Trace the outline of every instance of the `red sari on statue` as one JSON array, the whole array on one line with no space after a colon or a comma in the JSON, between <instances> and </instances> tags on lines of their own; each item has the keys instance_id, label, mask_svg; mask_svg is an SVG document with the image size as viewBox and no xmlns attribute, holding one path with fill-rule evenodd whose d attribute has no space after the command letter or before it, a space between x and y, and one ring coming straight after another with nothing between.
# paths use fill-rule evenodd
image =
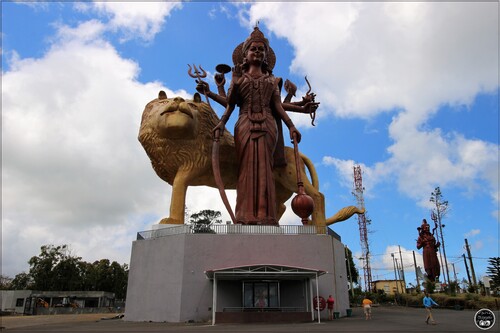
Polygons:
<instances>
[{"instance_id":1,"label":"red sari on statue","mask_svg":"<svg viewBox=\"0 0 500 333\"><path fill-rule=\"evenodd\" d=\"M271 100L275 94L280 94L278 84L281 80L268 73L256 78L244 73L244 79L238 89L237 104L240 108L239 115L234 132L237 157L240 169L238 173L236 212L236 219L238 223L247 224L256 224L277 225L275 201L276 199L273 172L274 153L278 139L278 130L276 120L271 107ZM232 86L228 92L231 96Z\"/></svg>"}]
</instances>

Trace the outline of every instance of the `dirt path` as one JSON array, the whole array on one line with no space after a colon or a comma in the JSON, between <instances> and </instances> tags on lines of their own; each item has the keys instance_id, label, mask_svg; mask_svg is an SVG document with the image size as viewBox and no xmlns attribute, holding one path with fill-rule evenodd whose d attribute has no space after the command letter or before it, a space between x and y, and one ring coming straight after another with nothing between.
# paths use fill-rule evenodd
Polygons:
<instances>
[{"instance_id":1,"label":"dirt path","mask_svg":"<svg viewBox=\"0 0 500 333\"><path fill-rule=\"evenodd\" d=\"M113 318L117 314L101 313L95 313L91 314L71 314L49 315L27 316L4 316L0 317L0 327L3 329L8 329L42 325L51 324L74 322L81 322L98 321L102 318Z\"/></svg>"}]
</instances>

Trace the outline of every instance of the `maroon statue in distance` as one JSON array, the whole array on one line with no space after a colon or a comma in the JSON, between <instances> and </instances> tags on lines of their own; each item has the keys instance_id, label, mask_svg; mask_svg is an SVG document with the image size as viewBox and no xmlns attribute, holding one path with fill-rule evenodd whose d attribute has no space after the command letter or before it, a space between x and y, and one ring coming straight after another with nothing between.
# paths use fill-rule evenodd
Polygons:
<instances>
[{"instance_id":1,"label":"maroon statue in distance","mask_svg":"<svg viewBox=\"0 0 500 333\"><path fill-rule=\"evenodd\" d=\"M428 279L432 282L436 281L440 275L440 264L438 260L437 253L440 243L436 241L433 234L436 228L433 229L433 233L430 232L430 227L425 218L423 220L421 227L418 227L419 235L417 242L417 249L423 248L423 258L424 266Z\"/></svg>"},{"instance_id":2,"label":"maroon statue in distance","mask_svg":"<svg viewBox=\"0 0 500 333\"><path fill-rule=\"evenodd\" d=\"M198 80L197 90L226 108L219 123L213 130L214 140L217 141L236 106L239 106L239 114L234 130L235 148L239 165L237 185L237 196L234 223L246 224L278 225L276 206L276 195L273 168L285 165L282 121L288 127L291 140L295 143L300 142L301 135L285 111L289 111L313 114L319 105L314 100L314 94L307 93L301 102L290 102L290 95L282 103L280 92L283 79L273 76L272 71L276 61L276 57L267 39L256 26L250 36L235 48L232 58L234 64L230 86L226 95L223 86L225 82L223 75L229 72L230 67L226 65L219 65L215 68L222 73L215 76L215 80L218 87L218 94L211 92L206 82ZM288 84L286 88L289 95L295 93L293 84ZM222 197L226 205L227 198Z\"/></svg>"}]
</instances>

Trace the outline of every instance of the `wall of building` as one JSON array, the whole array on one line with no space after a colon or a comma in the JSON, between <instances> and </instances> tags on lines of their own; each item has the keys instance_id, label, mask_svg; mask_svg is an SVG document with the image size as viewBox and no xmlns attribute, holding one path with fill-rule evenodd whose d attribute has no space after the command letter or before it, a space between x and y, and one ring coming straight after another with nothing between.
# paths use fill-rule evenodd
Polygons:
<instances>
[{"instance_id":1,"label":"wall of building","mask_svg":"<svg viewBox=\"0 0 500 333\"><path fill-rule=\"evenodd\" d=\"M331 274L333 279L332 294L335 300L334 309L335 312L339 312L341 316L346 316L346 310L349 306L349 295L348 297L349 289L349 281L347 275L347 270L345 258L345 250L344 246L341 242L336 239L332 237L331 239L332 251L333 251L334 269ZM328 297L329 293L325 293L325 299Z\"/></svg>"},{"instance_id":2,"label":"wall of building","mask_svg":"<svg viewBox=\"0 0 500 333\"><path fill-rule=\"evenodd\" d=\"M336 310L344 317L349 304L347 289L347 278L343 245L336 238L326 235L304 235L222 234L177 234L154 239L133 241L129 275L125 320L134 321L176 322L195 321L209 321L212 316L212 300L213 285L211 280L207 278L205 271L238 266L259 265L274 265L299 267L326 271L327 273L319 278L319 294L326 298L331 293L336 299ZM327 312L323 311L322 316L327 317Z\"/></svg>"},{"instance_id":3,"label":"wall of building","mask_svg":"<svg viewBox=\"0 0 500 333\"><path fill-rule=\"evenodd\" d=\"M183 280L191 275L198 277L198 283L202 285L205 290L196 290L191 297L183 299L194 307L198 306L201 298L205 304L205 299L211 298L211 288L207 282L200 280L200 273L197 268L196 271L187 271L184 265L185 251L185 234L180 234L154 239L133 242L129 272L126 302L126 316L135 321L148 321L161 322L166 321L181 322L181 307L178 305L182 303L181 293L184 287Z\"/></svg>"},{"instance_id":4,"label":"wall of building","mask_svg":"<svg viewBox=\"0 0 500 333\"><path fill-rule=\"evenodd\" d=\"M388 295L393 295L397 292L402 293L406 293L403 280L378 280L372 282L375 290L382 290Z\"/></svg>"},{"instance_id":5,"label":"wall of building","mask_svg":"<svg viewBox=\"0 0 500 333\"><path fill-rule=\"evenodd\" d=\"M0 290L1 306L1 311L19 313L24 313L24 306L26 299L31 295L32 291L30 290ZM22 306L16 306L18 299L23 299Z\"/></svg>"},{"instance_id":6,"label":"wall of building","mask_svg":"<svg viewBox=\"0 0 500 333\"><path fill-rule=\"evenodd\" d=\"M21 290L2 290L0 294L1 302L1 310L7 312L12 312L20 314L24 313L26 303L28 298L31 300L31 314L52 314L75 313L91 313L110 312L109 308L114 306L114 293L99 291L43 291ZM40 306L36 306L36 299L41 298L48 302L50 307L46 308ZM77 304L78 308L65 307L61 306L65 299ZM17 306L18 300L22 300L22 305ZM92 302L93 306L89 307Z\"/></svg>"}]
</instances>

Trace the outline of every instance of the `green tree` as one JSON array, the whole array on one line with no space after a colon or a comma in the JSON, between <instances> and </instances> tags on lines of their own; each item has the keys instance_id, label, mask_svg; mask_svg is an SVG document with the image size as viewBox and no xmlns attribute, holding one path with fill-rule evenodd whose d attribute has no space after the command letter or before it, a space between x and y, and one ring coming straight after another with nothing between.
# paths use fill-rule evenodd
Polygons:
<instances>
[{"instance_id":1,"label":"green tree","mask_svg":"<svg viewBox=\"0 0 500 333\"><path fill-rule=\"evenodd\" d=\"M53 286L54 290L68 291L71 290L77 290L81 289L83 282L81 271L80 263L82 258L72 256L67 253L63 253L58 263L53 267L54 279L54 284Z\"/></svg>"},{"instance_id":2,"label":"green tree","mask_svg":"<svg viewBox=\"0 0 500 333\"><path fill-rule=\"evenodd\" d=\"M12 281L13 279L5 275L1 274L0 275L0 290L6 290L11 289Z\"/></svg>"},{"instance_id":3,"label":"green tree","mask_svg":"<svg viewBox=\"0 0 500 333\"><path fill-rule=\"evenodd\" d=\"M17 274L14 278L11 283L11 289L14 290L28 290L33 289L33 280L31 276L27 273L26 272L22 272L22 273Z\"/></svg>"},{"instance_id":4,"label":"green tree","mask_svg":"<svg viewBox=\"0 0 500 333\"><path fill-rule=\"evenodd\" d=\"M96 272L95 266L94 264L83 261L82 260L79 264L80 272L81 272L82 290L87 291L93 291L97 290L96 285L97 287L97 282L98 278Z\"/></svg>"},{"instance_id":5,"label":"green tree","mask_svg":"<svg viewBox=\"0 0 500 333\"><path fill-rule=\"evenodd\" d=\"M128 280L128 271L129 273L128 265L126 264L121 265L115 261L113 261L110 266L110 278L112 282L112 292L114 292L117 299L125 299L126 295Z\"/></svg>"},{"instance_id":6,"label":"green tree","mask_svg":"<svg viewBox=\"0 0 500 333\"><path fill-rule=\"evenodd\" d=\"M45 245L41 247L41 253L37 256L32 257L29 261L30 267L29 275L23 276L19 276L19 286L29 286L33 289L46 291L59 290L65 291L68 290L101 291L114 292L117 298L124 298L126 294L126 290L128 275L128 266L119 264L115 261L111 263L109 259L103 259L96 261L92 264L81 260L82 258L71 254L70 248L66 245L55 246L53 245Z\"/></svg>"},{"instance_id":7,"label":"green tree","mask_svg":"<svg viewBox=\"0 0 500 333\"><path fill-rule=\"evenodd\" d=\"M190 223L192 224L193 232L196 233L211 233L215 232L209 227L215 223L222 223L221 216L221 212L217 211L209 210L202 210L201 212L195 213L190 216Z\"/></svg>"},{"instance_id":8,"label":"green tree","mask_svg":"<svg viewBox=\"0 0 500 333\"><path fill-rule=\"evenodd\" d=\"M347 277L348 281L353 281L353 283L357 283L357 282L359 278L359 272L355 265L352 254L352 251L346 247L346 263Z\"/></svg>"},{"instance_id":9,"label":"green tree","mask_svg":"<svg viewBox=\"0 0 500 333\"><path fill-rule=\"evenodd\" d=\"M115 297L118 299L124 299L126 296L126 291L128 279L128 265L125 264L121 265L115 261L110 263L109 259L102 259L91 263L81 262L82 282L83 290L90 290L107 291L115 293Z\"/></svg>"},{"instance_id":10,"label":"green tree","mask_svg":"<svg viewBox=\"0 0 500 333\"><path fill-rule=\"evenodd\" d=\"M491 289L499 289L500 287L500 257L492 257L488 259L488 264L486 272L488 276L493 280L492 284Z\"/></svg>"},{"instance_id":11,"label":"green tree","mask_svg":"<svg viewBox=\"0 0 500 333\"><path fill-rule=\"evenodd\" d=\"M33 280L33 289L38 290L49 291L54 290L59 281L56 280L56 275L58 272L54 271L54 267L59 264L63 257L63 252L67 247L67 245L57 246L50 244L41 246L41 253L37 256L33 256L28 262L30 266L29 274Z\"/></svg>"},{"instance_id":12,"label":"green tree","mask_svg":"<svg viewBox=\"0 0 500 333\"><path fill-rule=\"evenodd\" d=\"M42 245L40 254L31 258L28 262L30 265L29 273L20 273L11 281L11 289L28 289L44 291L52 291L56 290L65 291L99 291L114 292L117 299L125 299L128 280L128 265L125 264L121 265L114 260L111 264L109 259L103 259L90 263L81 260L82 258L71 254L68 245L62 245L58 246L50 245Z\"/></svg>"}]
</instances>

